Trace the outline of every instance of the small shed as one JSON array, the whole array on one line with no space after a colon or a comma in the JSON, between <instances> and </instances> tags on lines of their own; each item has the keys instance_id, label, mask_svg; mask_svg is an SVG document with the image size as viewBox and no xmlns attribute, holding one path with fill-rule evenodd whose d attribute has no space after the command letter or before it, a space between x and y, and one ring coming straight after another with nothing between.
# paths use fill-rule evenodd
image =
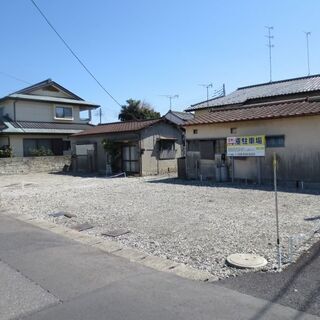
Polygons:
<instances>
[{"instance_id":1,"label":"small shed","mask_svg":"<svg viewBox=\"0 0 320 320\"><path fill-rule=\"evenodd\" d=\"M104 173L109 170L106 167L111 165L113 174L123 172L134 175L151 175L168 173L177 171L177 158L181 157L183 142L182 128L164 118L158 119L118 122L102 124L71 136L73 154L76 156L76 150L79 149L79 145L95 145L95 159L96 163L92 166L99 172ZM110 148L105 148L106 143Z\"/></svg>"}]
</instances>

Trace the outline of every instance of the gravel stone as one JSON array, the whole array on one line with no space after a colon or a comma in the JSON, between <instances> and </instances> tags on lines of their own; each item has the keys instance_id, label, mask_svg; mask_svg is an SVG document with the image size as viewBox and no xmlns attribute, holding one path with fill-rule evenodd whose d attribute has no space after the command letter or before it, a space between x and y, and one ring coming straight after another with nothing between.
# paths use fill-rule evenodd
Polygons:
<instances>
[{"instance_id":1,"label":"gravel stone","mask_svg":"<svg viewBox=\"0 0 320 320\"><path fill-rule=\"evenodd\" d=\"M162 257L206 271L220 279L237 275L249 271L228 267L225 262L228 255L235 253L248 253L260 255L267 259L268 265L261 270L270 271L277 267L276 254L276 236L274 198L273 190L252 189L245 187L233 187L226 185L216 186L212 184L188 181L184 182L174 178L123 178L115 179L74 177L65 175L45 174L32 174L28 175L0 176L0 207L13 215L28 214L35 218L45 220L69 227L87 222L95 227L82 232L99 237L106 230L126 229L131 232L109 239L148 254ZM296 193L292 190L278 192L281 243L285 262L288 251L288 238L293 235L308 233L319 224L320 220L310 218L319 216L320 198L317 193ZM320 237L317 232L311 240L304 243L294 254L294 260ZM47 214L60 211L67 212L77 216L70 219L62 217L51 217Z\"/></svg>"}]
</instances>

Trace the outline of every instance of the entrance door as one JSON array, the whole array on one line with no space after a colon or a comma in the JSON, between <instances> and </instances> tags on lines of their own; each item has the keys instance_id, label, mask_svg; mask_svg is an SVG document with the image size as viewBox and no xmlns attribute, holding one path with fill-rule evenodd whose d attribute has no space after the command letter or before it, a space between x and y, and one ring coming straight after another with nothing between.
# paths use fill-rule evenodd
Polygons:
<instances>
[{"instance_id":1,"label":"entrance door","mask_svg":"<svg viewBox=\"0 0 320 320\"><path fill-rule=\"evenodd\" d=\"M126 145L122 147L122 156L123 170L128 173L140 173L139 158L139 149L137 145Z\"/></svg>"}]
</instances>

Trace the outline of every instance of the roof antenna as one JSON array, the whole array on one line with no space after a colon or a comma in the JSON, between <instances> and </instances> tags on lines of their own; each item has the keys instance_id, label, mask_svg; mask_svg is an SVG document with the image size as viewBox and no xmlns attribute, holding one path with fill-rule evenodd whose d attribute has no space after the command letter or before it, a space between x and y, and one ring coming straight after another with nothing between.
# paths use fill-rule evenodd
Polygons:
<instances>
[{"instance_id":1,"label":"roof antenna","mask_svg":"<svg viewBox=\"0 0 320 320\"><path fill-rule=\"evenodd\" d=\"M271 30L275 29L272 27L274 26L265 26L266 29L268 29L268 35L265 35L266 38L268 38L268 42L267 46L269 49L269 59L270 77L270 82L272 82L272 48L275 46L272 44L272 40L274 37L275 36L271 35Z\"/></svg>"},{"instance_id":2,"label":"roof antenna","mask_svg":"<svg viewBox=\"0 0 320 320\"><path fill-rule=\"evenodd\" d=\"M205 88L206 88L207 100L206 98L207 104L208 107L209 105L209 88L212 88L213 86L213 84L211 83L207 84L199 84L199 86L201 86Z\"/></svg>"},{"instance_id":3,"label":"roof antenna","mask_svg":"<svg viewBox=\"0 0 320 320\"><path fill-rule=\"evenodd\" d=\"M169 107L170 109L169 108L170 112L172 108L172 99L180 98L179 97L179 95L177 94L173 95L160 95L169 99Z\"/></svg>"},{"instance_id":4,"label":"roof antenna","mask_svg":"<svg viewBox=\"0 0 320 320\"><path fill-rule=\"evenodd\" d=\"M307 55L307 60L308 72L308 76L310 76L310 67L309 52L309 37L311 34L311 32L305 32L304 30L304 32L306 36Z\"/></svg>"}]
</instances>

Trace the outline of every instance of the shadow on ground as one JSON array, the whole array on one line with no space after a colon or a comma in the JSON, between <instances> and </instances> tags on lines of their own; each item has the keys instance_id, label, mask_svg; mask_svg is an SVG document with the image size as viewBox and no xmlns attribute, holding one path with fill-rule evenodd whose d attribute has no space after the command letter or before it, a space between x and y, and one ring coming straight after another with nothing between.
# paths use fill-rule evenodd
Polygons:
<instances>
[{"instance_id":1,"label":"shadow on ground","mask_svg":"<svg viewBox=\"0 0 320 320\"><path fill-rule=\"evenodd\" d=\"M272 305L272 303L276 303L291 307L301 311L320 316L320 278L319 274L320 268L320 240L308 250L298 261L290 266L282 272L278 273L266 273L258 272L245 274L236 278L228 279L220 281L217 284L240 292L271 301L253 317L250 320L262 319ZM293 320L297 320L303 315L299 313Z\"/></svg>"},{"instance_id":2,"label":"shadow on ground","mask_svg":"<svg viewBox=\"0 0 320 320\"><path fill-rule=\"evenodd\" d=\"M222 183L218 183L211 181L189 180L182 179L173 177L157 179L151 179L146 182L156 184L169 184L189 186L210 187L216 188L220 187L225 188L229 188L243 190L254 190L269 191L273 191L273 186L269 185L246 184L234 183L230 182ZM301 190L301 189L278 186L278 191L290 193L295 193L315 195L320 195L320 190L307 189Z\"/></svg>"}]
</instances>

